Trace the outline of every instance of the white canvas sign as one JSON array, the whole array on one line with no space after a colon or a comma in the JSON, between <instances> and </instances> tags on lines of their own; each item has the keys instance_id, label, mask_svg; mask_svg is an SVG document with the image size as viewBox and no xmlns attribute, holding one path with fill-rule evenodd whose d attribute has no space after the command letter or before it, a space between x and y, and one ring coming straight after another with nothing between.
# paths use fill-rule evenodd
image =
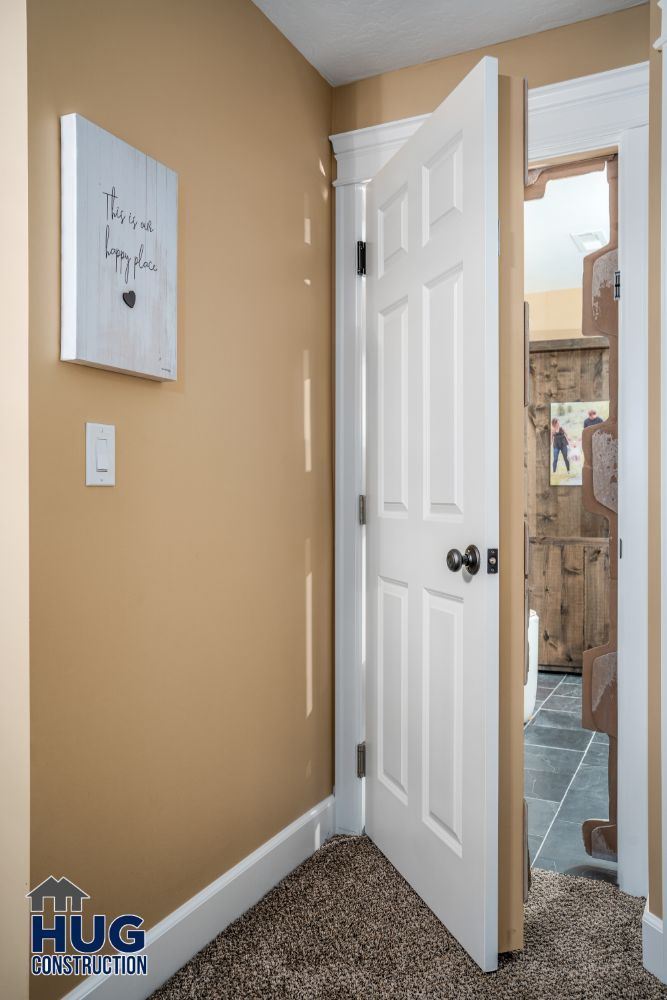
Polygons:
<instances>
[{"instance_id":1,"label":"white canvas sign","mask_svg":"<svg viewBox=\"0 0 667 1000\"><path fill-rule=\"evenodd\" d=\"M61 359L160 380L176 379L177 217L177 173L75 113L61 117L62 219L62 286Z\"/></svg>"}]
</instances>

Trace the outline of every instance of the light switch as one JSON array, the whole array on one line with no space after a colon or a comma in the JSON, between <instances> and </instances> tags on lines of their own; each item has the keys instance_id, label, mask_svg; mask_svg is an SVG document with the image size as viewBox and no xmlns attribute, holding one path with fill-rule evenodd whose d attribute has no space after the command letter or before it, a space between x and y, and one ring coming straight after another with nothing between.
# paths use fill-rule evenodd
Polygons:
<instances>
[{"instance_id":1,"label":"light switch","mask_svg":"<svg viewBox=\"0 0 667 1000\"><path fill-rule=\"evenodd\" d=\"M86 423L86 486L115 486L115 426L106 424Z\"/></svg>"},{"instance_id":2,"label":"light switch","mask_svg":"<svg viewBox=\"0 0 667 1000\"><path fill-rule=\"evenodd\" d=\"M96 472L109 472L108 438L96 438Z\"/></svg>"}]
</instances>

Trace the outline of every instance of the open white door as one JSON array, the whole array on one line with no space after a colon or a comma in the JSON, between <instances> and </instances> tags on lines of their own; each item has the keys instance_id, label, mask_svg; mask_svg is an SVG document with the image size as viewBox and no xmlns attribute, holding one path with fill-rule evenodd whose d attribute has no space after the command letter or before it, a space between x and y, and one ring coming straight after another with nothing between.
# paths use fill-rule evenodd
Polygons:
<instances>
[{"instance_id":1,"label":"open white door","mask_svg":"<svg viewBox=\"0 0 667 1000\"><path fill-rule=\"evenodd\" d=\"M487 570L488 550L498 547L498 70L496 59L484 58L367 187L367 444L368 466L367 527L368 576L366 829L377 845L484 970L497 967L498 795L498 577ZM472 544L480 551L478 573L447 568L448 550L464 552Z\"/></svg>"}]
</instances>

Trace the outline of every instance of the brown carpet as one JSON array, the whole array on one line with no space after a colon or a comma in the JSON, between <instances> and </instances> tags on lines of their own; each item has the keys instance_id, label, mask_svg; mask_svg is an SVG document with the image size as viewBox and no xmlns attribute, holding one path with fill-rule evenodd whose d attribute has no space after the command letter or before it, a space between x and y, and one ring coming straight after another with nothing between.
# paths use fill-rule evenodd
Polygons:
<instances>
[{"instance_id":1,"label":"brown carpet","mask_svg":"<svg viewBox=\"0 0 667 1000\"><path fill-rule=\"evenodd\" d=\"M267 998L397 1000L485 1000L590 1000L650 1000L667 997L667 990L642 968L641 938L642 901L625 895L609 884L536 870L526 914L526 951L501 957L499 971L484 976L373 844L366 837L337 837L330 841L241 918L231 925L157 991L152 1000L251 1000Z\"/></svg>"}]
</instances>

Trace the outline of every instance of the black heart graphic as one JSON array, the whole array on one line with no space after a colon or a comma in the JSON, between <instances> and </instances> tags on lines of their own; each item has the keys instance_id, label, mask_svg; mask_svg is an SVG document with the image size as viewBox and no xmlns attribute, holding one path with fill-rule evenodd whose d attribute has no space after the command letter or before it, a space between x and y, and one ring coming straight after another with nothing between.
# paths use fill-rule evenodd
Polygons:
<instances>
[{"instance_id":1,"label":"black heart graphic","mask_svg":"<svg viewBox=\"0 0 667 1000\"><path fill-rule=\"evenodd\" d=\"M136 295L134 291L124 292L122 296L124 302L129 308L133 308L135 304L136 300Z\"/></svg>"}]
</instances>

